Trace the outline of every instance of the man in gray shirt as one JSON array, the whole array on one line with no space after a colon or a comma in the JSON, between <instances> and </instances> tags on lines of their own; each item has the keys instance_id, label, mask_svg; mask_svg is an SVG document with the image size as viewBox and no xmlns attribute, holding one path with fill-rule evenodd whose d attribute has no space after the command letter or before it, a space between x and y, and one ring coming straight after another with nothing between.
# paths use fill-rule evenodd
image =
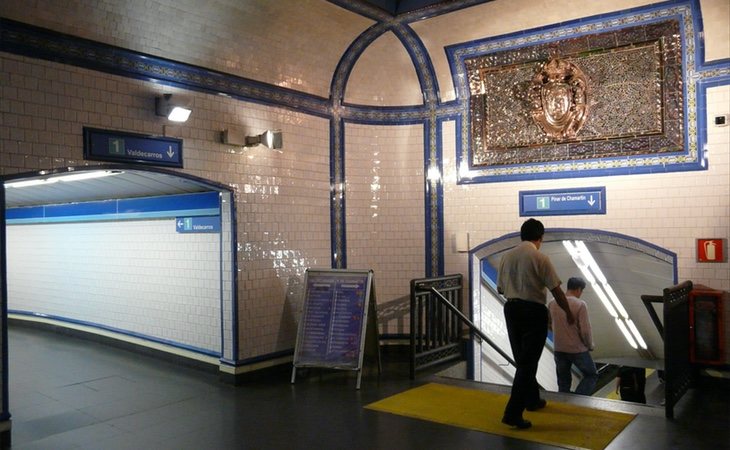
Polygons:
<instances>
[{"instance_id":1,"label":"man in gray shirt","mask_svg":"<svg viewBox=\"0 0 730 450\"><path fill-rule=\"evenodd\" d=\"M521 227L521 243L503 255L498 268L497 290L508 299L504 306L505 319L516 370L510 397L505 409L502 423L522 429L531 427L531 422L526 420L522 416L524 410L534 411L546 407L546 401L540 398L536 376L539 360L546 340L548 328L548 317L546 288L550 290L557 303L565 311L567 323L574 324L574 318L564 293L560 286L561 282L548 256L539 252L545 229L540 220L528 219Z\"/></svg>"}]
</instances>

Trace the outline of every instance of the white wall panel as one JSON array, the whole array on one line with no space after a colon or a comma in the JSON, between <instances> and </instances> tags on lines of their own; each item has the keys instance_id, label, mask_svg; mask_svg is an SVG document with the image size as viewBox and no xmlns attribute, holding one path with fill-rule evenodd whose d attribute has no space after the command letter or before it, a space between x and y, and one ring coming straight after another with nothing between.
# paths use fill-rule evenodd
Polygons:
<instances>
[{"instance_id":1,"label":"white wall panel","mask_svg":"<svg viewBox=\"0 0 730 450\"><path fill-rule=\"evenodd\" d=\"M8 294L8 309L43 314L105 326L215 352L221 350L220 237L219 233L175 233L175 219L141 221L64 223L7 226Z\"/></svg>"}]
</instances>

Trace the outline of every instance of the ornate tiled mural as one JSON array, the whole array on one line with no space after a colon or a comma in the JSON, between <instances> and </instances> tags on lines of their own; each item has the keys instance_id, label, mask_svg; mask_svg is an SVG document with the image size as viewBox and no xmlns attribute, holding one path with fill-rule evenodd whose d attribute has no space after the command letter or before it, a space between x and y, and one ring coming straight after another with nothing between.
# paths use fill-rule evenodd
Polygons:
<instances>
[{"instance_id":1,"label":"ornate tiled mural","mask_svg":"<svg viewBox=\"0 0 730 450\"><path fill-rule=\"evenodd\" d=\"M702 130L698 130L698 96L696 83L713 75L704 68L696 41L699 28L692 5L675 3L650 7L455 45L447 48L458 95L465 114L457 157L459 168L459 183L495 182L528 179L595 176L707 169L706 156L701 145Z\"/></svg>"},{"instance_id":2,"label":"ornate tiled mural","mask_svg":"<svg viewBox=\"0 0 730 450\"><path fill-rule=\"evenodd\" d=\"M469 78L472 149L470 154L472 166L490 166L657 153L675 152L683 150L681 45L678 21L670 20L621 30L525 47L465 60Z\"/></svg>"}]
</instances>

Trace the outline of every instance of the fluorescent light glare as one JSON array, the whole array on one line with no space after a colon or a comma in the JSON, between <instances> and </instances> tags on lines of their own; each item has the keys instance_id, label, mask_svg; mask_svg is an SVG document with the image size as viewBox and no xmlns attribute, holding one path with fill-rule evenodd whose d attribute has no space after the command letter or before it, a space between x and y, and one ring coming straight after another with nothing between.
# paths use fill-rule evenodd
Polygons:
<instances>
[{"instance_id":1,"label":"fluorescent light glare","mask_svg":"<svg viewBox=\"0 0 730 450\"><path fill-rule=\"evenodd\" d=\"M121 171L85 171L76 173L63 175L53 178L59 181L66 182L105 177L122 173Z\"/></svg>"},{"instance_id":2,"label":"fluorescent light glare","mask_svg":"<svg viewBox=\"0 0 730 450\"><path fill-rule=\"evenodd\" d=\"M39 178L35 179L10 182L5 183L6 188L7 187L19 188L42 185L48 185L60 182L66 182L105 177L118 174L124 172L116 170L118 171L85 171L74 173L68 173L47 178Z\"/></svg>"},{"instance_id":3,"label":"fluorescent light glare","mask_svg":"<svg viewBox=\"0 0 730 450\"><path fill-rule=\"evenodd\" d=\"M638 347L635 341L629 332L626 326L621 319L617 318L616 317L615 321L625 338L631 346L632 348L637 349L638 349Z\"/></svg>"},{"instance_id":4,"label":"fluorescent light glare","mask_svg":"<svg viewBox=\"0 0 730 450\"><path fill-rule=\"evenodd\" d=\"M578 257L577 248L573 245L572 241L567 240L562 241L562 242L564 246L573 259L575 259Z\"/></svg>"},{"instance_id":5,"label":"fluorescent light glare","mask_svg":"<svg viewBox=\"0 0 730 450\"><path fill-rule=\"evenodd\" d=\"M638 331L634 323L629 319L629 315L585 244L583 241L575 241L574 245L569 241L563 241L563 244L586 279L593 287L596 293L609 314L613 317L618 327L631 347L638 350L638 345L643 349L647 349L646 343Z\"/></svg>"},{"instance_id":6,"label":"fluorescent light glare","mask_svg":"<svg viewBox=\"0 0 730 450\"><path fill-rule=\"evenodd\" d=\"M52 184L60 180L54 178L48 179L35 179L10 182L5 183L5 186L8 187L18 188L42 185Z\"/></svg>"},{"instance_id":7,"label":"fluorescent light glare","mask_svg":"<svg viewBox=\"0 0 730 450\"><path fill-rule=\"evenodd\" d=\"M610 285L606 283L604 287L609 297L613 303L621 317L627 319L630 317Z\"/></svg>"},{"instance_id":8,"label":"fluorescent light glare","mask_svg":"<svg viewBox=\"0 0 730 450\"><path fill-rule=\"evenodd\" d=\"M587 283L592 285L596 284L596 281L593 275L587 266L579 264L578 265L578 266L586 279Z\"/></svg>"},{"instance_id":9,"label":"fluorescent light glare","mask_svg":"<svg viewBox=\"0 0 730 450\"><path fill-rule=\"evenodd\" d=\"M628 325L628 327L631 332L636 339L639 345L642 349L647 349L647 345L643 338L640 334L637 328L633 322L632 320L628 319L626 321Z\"/></svg>"},{"instance_id":10,"label":"fluorescent light glare","mask_svg":"<svg viewBox=\"0 0 730 450\"><path fill-rule=\"evenodd\" d=\"M430 166L427 172L427 179L432 182L439 182L441 179L441 173L438 167L436 166Z\"/></svg>"},{"instance_id":11,"label":"fluorescent light glare","mask_svg":"<svg viewBox=\"0 0 730 450\"><path fill-rule=\"evenodd\" d=\"M606 284L607 280L592 255L583 241L576 241L576 245L579 251L580 256L591 269L598 280L602 283Z\"/></svg>"},{"instance_id":12,"label":"fluorescent light glare","mask_svg":"<svg viewBox=\"0 0 730 450\"><path fill-rule=\"evenodd\" d=\"M615 309L612 305L606 294L604 293L602 285L599 283L593 283L592 285L599 298L606 309L610 315L614 318L618 318L618 315Z\"/></svg>"}]
</instances>

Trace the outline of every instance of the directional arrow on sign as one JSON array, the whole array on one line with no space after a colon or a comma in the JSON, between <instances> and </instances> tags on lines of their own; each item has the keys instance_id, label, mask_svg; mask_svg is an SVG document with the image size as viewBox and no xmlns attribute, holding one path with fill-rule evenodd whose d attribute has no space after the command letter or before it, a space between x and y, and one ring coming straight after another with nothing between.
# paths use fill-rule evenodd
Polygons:
<instances>
[{"instance_id":1,"label":"directional arrow on sign","mask_svg":"<svg viewBox=\"0 0 730 450\"><path fill-rule=\"evenodd\" d=\"M169 156L168 157L172 158L173 157L175 153L172 149L172 146L169 146L168 149L169 150L165 153Z\"/></svg>"},{"instance_id":2,"label":"directional arrow on sign","mask_svg":"<svg viewBox=\"0 0 730 450\"><path fill-rule=\"evenodd\" d=\"M588 202L589 205L592 206L595 204L595 199L594 201L593 195L591 195Z\"/></svg>"}]
</instances>

